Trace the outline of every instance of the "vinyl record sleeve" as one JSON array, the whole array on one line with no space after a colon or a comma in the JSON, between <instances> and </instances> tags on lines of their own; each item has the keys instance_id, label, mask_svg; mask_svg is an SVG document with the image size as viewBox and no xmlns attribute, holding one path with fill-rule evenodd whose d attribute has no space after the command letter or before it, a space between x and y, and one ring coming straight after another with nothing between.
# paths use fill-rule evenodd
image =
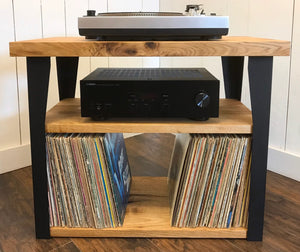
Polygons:
<instances>
[{"instance_id":1,"label":"vinyl record sleeve","mask_svg":"<svg viewBox=\"0 0 300 252\"><path fill-rule=\"evenodd\" d=\"M189 146L191 145L190 143L192 138L190 134L176 134L173 151L172 153L170 166L168 176L168 181L169 197L171 212L171 225L172 225L174 217L174 212L176 201L177 195L179 192L179 185L182 174L182 172L188 151Z\"/></svg>"},{"instance_id":2,"label":"vinyl record sleeve","mask_svg":"<svg viewBox=\"0 0 300 252\"><path fill-rule=\"evenodd\" d=\"M118 214L120 222L122 225L124 220L126 207L128 202L131 182L131 174L127 154L124 139L122 133L106 133L104 137L104 145L110 173L111 178L111 182L115 199L116 207Z\"/></svg>"}]
</instances>

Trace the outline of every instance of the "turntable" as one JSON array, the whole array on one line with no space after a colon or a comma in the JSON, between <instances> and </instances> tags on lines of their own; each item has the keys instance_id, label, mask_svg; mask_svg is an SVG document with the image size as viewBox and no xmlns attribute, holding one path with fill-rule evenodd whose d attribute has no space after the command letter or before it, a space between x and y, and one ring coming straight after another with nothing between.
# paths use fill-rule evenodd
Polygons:
<instances>
[{"instance_id":1,"label":"turntable","mask_svg":"<svg viewBox=\"0 0 300 252\"><path fill-rule=\"evenodd\" d=\"M79 34L86 37L86 39L107 40L206 40L219 39L224 35L228 35L229 25L229 20L228 16L219 16L214 13L207 15L204 12L201 5L187 5L185 13L169 12L116 12L100 13L96 16L96 11L92 10L88 10L86 16L80 17L78 19Z\"/></svg>"}]
</instances>

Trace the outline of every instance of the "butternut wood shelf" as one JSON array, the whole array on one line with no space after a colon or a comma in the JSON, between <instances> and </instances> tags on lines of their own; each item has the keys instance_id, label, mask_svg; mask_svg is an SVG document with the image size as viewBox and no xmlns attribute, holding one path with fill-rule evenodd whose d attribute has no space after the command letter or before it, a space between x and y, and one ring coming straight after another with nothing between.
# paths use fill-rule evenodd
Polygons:
<instances>
[{"instance_id":1,"label":"butternut wood shelf","mask_svg":"<svg viewBox=\"0 0 300 252\"><path fill-rule=\"evenodd\" d=\"M221 39L212 41L97 41L85 40L84 37L64 37L48 38L32 40L19 41L10 43L10 56L18 56L37 57L52 56L59 57L64 56L68 57L87 56L176 56L288 56L290 53L290 42L281 40L246 37L233 37L225 36Z\"/></svg>"},{"instance_id":2,"label":"butternut wood shelf","mask_svg":"<svg viewBox=\"0 0 300 252\"><path fill-rule=\"evenodd\" d=\"M99 229L91 228L74 228L52 227L50 229L51 236L56 237L162 237L169 238L173 237L190 238L246 238L247 228L231 228L227 229L207 228L202 227L198 228L176 228L170 226L170 211L168 198L167 181L167 177L133 177L132 182L131 193L126 211L126 214L123 226L116 228Z\"/></svg>"},{"instance_id":3,"label":"butternut wood shelf","mask_svg":"<svg viewBox=\"0 0 300 252\"><path fill-rule=\"evenodd\" d=\"M250 110L237 100L227 99L220 99L220 105L219 118L211 118L207 121L196 121L183 118L166 118L152 119L114 118L103 121L94 121L89 118L83 117L80 116L80 99L66 99L60 102L47 113L46 120L46 124L45 128L47 133L63 133L67 132L72 133L104 133L108 132L113 133L119 132L128 133L217 133L225 133L248 134L252 134L252 116Z\"/></svg>"}]
</instances>

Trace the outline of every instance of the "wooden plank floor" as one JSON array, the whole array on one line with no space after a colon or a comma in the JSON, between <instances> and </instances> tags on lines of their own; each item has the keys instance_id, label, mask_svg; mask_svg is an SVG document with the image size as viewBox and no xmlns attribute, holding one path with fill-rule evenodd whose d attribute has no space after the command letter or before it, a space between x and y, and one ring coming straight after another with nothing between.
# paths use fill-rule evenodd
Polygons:
<instances>
[{"instance_id":1,"label":"wooden plank floor","mask_svg":"<svg viewBox=\"0 0 300 252\"><path fill-rule=\"evenodd\" d=\"M93 238L55 238L48 240L36 240L34 230L33 202L31 174L31 168L27 167L16 171L0 175L0 252L27 251L148 251L273 251L300 251L300 183L271 172L267 172L267 188L265 214L264 242L249 242L237 239L135 239L109 238L105 239ZM158 176L166 176L174 137L169 134L145 134L126 139L126 143L132 172L135 176L145 176L154 174Z\"/></svg>"}]
</instances>

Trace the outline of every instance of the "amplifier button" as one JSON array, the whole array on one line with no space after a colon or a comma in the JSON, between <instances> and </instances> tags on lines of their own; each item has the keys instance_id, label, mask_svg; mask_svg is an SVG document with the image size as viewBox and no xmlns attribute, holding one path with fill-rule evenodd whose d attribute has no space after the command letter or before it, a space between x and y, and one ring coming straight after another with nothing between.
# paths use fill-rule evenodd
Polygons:
<instances>
[{"instance_id":1,"label":"amplifier button","mask_svg":"<svg viewBox=\"0 0 300 252\"><path fill-rule=\"evenodd\" d=\"M98 111L102 111L103 109L103 104L96 104L96 110Z\"/></svg>"},{"instance_id":2,"label":"amplifier button","mask_svg":"<svg viewBox=\"0 0 300 252\"><path fill-rule=\"evenodd\" d=\"M96 107L96 112L95 119L98 120L103 120L107 118L107 112L103 104L99 103L97 103L95 109Z\"/></svg>"},{"instance_id":3,"label":"amplifier button","mask_svg":"<svg viewBox=\"0 0 300 252\"><path fill-rule=\"evenodd\" d=\"M162 94L162 101L166 103L168 103L169 95L167 94Z\"/></svg>"}]
</instances>

